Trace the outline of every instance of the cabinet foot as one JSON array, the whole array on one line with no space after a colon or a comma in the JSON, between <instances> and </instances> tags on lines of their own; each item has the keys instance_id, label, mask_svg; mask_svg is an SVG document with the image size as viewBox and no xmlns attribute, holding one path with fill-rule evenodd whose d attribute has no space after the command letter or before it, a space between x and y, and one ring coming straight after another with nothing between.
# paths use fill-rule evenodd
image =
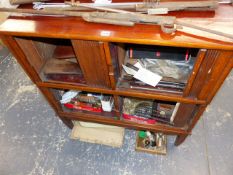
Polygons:
<instances>
[{"instance_id":1,"label":"cabinet foot","mask_svg":"<svg viewBox=\"0 0 233 175\"><path fill-rule=\"evenodd\" d=\"M74 125L73 124L72 120L61 117L60 118L65 125L69 128L72 129Z\"/></svg>"},{"instance_id":2,"label":"cabinet foot","mask_svg":"<svg viewBox=\"0 0 233 175\"><path fill-rule=\"evenodd\" d=\"M184 141L188 135L179 135L176 137L175 144L174 142L175 146L179 146L180 144L184 142Z\"/></svg>"}]
</instances>

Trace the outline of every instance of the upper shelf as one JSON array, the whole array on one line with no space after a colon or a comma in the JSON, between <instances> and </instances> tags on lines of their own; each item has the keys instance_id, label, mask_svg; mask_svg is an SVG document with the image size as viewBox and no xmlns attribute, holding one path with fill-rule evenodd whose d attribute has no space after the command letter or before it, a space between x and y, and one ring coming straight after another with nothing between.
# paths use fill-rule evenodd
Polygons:
<instances>
[{"instance_id":1,"label":"upper shelf","mask_svg":"<svg viewBox=\"0 0 233 175\"><path fill-rule=\"evenodd\" d=\"M203 32L193 29L185 28L181 31L177 31L174 35L163 34L158 25L149 25L137 24L132 27L117 26L113 25L89 23L84 21L78 17L68 17L22 16L12 16L3 23L0 27L0 33L5 35L47 37L58 38L81 39L89 40L108 41L116 42L135 43L157 45L175 46L182 47L201 48L216 49L233 50L232 40ZM209 11L207 12L173 12L168 15L176 16L179 19L191 23L224 32L230 33L233 26L232 18L233 14L233 9L231 5L220 5L216 12Z\"/></svg>"}]
</instances>

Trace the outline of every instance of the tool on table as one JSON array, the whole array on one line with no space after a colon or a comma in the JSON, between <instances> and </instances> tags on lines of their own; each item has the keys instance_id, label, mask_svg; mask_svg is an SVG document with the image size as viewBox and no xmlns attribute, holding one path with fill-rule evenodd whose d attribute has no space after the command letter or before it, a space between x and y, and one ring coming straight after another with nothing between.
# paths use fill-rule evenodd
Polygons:
<instances>
[{"instance_id":1,"label":"tool on table","mask_svg":"<svg viewBox=\"0 0 233 175\"><path fill-rule=\"evenodd\" d=\"M192 28L203 31L221 36L227 37L228 38L233 39L233 35L227 34L222 32L209 29L201 27L191 24L183 22L178 20L174 17L170 16L154 16L143 14L139 14L134 12L130 12L125 10L120 10L104 7L96 7L88 5L80 5L80 3L73 0L72 2L64 2L71 5L87 7L87 8L105 11L116 12L117 14L116 16L113 12L113 14L102 16L101 19L98 17L93 16L89 14L83 17L85 21L100 23L104 23L113 24L117 25L117 21L120 20L120 22L124 24L123 20L128 21L126 22L130 21L136 23L143 23L147 24L148 23L157 24L161 26L161 30L165 33L169 33L168 34L172 33L176 31L176 29L182 29L182 26ZM127 14L127 16L125 15L123 14ZM95 20L96 17L96 22Z\"/></svg>"},{"instance_id":2,"label":"tool on table","mask_svg":"<svg viewBox=\"0 0 233 175\"><path fill-rule=\"evenodd\" d=\"M115 3L99 4L93 3L89 3L71 2L67 1L66 4L70 4L70 6L64 6L63 7L64 3L45 3L38 5L41 7L38 9L55 9L62 10L60 9L67 10L86 10L90 8L90 6L93 7L108 7L114 9L125 9L130 10L137 11L150 14L166 14L170 11L177 11L182 10L191 11L200 10L198 11L215 10L218 6L218 2L216 1L195 1L189 2L191 1L173 2L161 2L158 0L146 0L143 2L133 2ZM73 5L71 4L74 3Z\"/></svg>"},{"instance_id":3,"label":"tool on table","mask_svg":"<svg viewBox=\"0 0 233 175\"><path fill-rule=\"evenodd\" d=\"M66 10L87 10L91 8L87 7L83 7L86 5L88 6L99 7L108 7L114 9L121 9L134 10L135 12L136 8L136 5L141 5L144 3L140 2L125 2L123 3L109 3L105 4L91 3L79 3L80 5L84 5L82 6L76 6L74 5L72 6L67 3L65 4L69 6L62 6L62 5L66 3L61 3L61 7L57 7L52 5L57 5L58 3L44 3L40 5L41 9L49 9ZM68 3L70 3L69 1Z\"/></svg>"},{"instance_id":4,"label":"tool on table","mask_svg":"<svg viewBox=\"0 0 233 175\"><path fill-rule=\"evenodd\" d=\"M28 14L47 15L55 15L74 16L78 16L83 17L84 20L92 22L110 24L128 26L133 26L135 23L150 24L160 25L163 32L169 34L173 33L182 26L184 26L196 29L221 36L227 37L228 38L233 39L233 35L213 30L187 23L181 21L176 19L176 17L172 16L155 16L143 14L140 14L132 12L124 13L101 12L77 12L73 11L57 10L41 10L23 9L1 8L0 7L0 11L5 12L24 13ZM106 11L109 8L105 8Z\"/></svg>"},{"instance_id":5,"label":"tool on table","mask_svg":"<svg viewBox=\"0 0 233 175\"><path fill-rule=\"evenodd\" d=\"M218 6L218 1L214 0L204 1L191 1L193 2L188 1L176 2L160 2L160 0L144 0L143 4L139 2L125 3L116 3L104 4L84 3L80 3L79 1L73 2L66 1L65 3L68 4L72 5L72 6L80 9L80 7L84 7L88 8L95 7L108 7L114 9L125 9L143 12L150 14L166 14L170 11L178 11L182 10L195 11L206 11L215 10Z\"/></svg>"},{"instance_id":6,"label":"tool on table","mask_svg":"<svg viewBox=\"0 0 233 175\"><path fill-rule=\"evenodd\" d=\"M191 11L197 11L215 10L218 6L218 1L214 0L204 1L188 1L164 2L160 2L160 0L144 0L144 3L142 4L137 4L136 7L136 11L142 11L150 13L157 13L157 11L165 12L172 11L186 10Z\"/></svg>"},{"instance_id":7,"label":"tool on table","mask_svg":"<svg viewBox=\"0 0 233 175\"><path fill-rule=\"evenodd\" d=\"M30 3L35 2L40 2L51 1L49 0L9 0L12 5L17 5Z\"/></svg>"},{"instance_id":8,"label":"tool on table","mask_svg":"<svg viewBox=\"0 0 233 175\"><path fill-rule=\"evenodd\" d=\"M81 7L86 7L86 8L98 10L111 12L120 13L128 14L132 14L135 12L132 12L124 10L116 9L105 7L98 6L94 6L86 4L83 4L78 1L74 2L73 0L73 2L65 1L65 4L68 4L72 6Z\"/></svg>"}]
</instances>

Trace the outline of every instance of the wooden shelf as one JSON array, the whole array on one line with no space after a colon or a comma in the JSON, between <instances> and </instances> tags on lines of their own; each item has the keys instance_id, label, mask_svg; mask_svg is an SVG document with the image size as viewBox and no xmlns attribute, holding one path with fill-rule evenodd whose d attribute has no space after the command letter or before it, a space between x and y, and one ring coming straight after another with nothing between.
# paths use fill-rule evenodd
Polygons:
<instances>
[{"instance_id":1,"label":"wooden shelf","mask_svg":"<svg viewBox=\"0 0 233 175\"><path fill-rule=\"evenodd\" d=\"M58 83L42 82L38 82L37 85L41 87L53 88L64 89L68 89L85 91L92 92L108 94L123 96L135 97L147 99L156 99L161 100L178 102L194 104L203 104L207 103L203 100L197 100L192 98L184 97L183 97L179 95L173 95L154 93L143 91L137 91L129 89L117 89L115 90L92 87L80 85L64 84Z\"/></svg>"},{"instance_id":2,"label":"wooden shelf","mask_svg":"<svg viewBox=\"0 0 233 175\"><path fill-rule=\"evenodd\" d=\"M83 112L64 112L60 111L59 114L60 115L63 117L74 120L77 120L89 122L94 122L103 124L119 126L133 129L140 130L148 130L166 133L167 134L182 134L187 135L189 134L186 130L182 128L174 127L162 124L157 124L151 125L147 124L143 124L121 120L116 119L109 117L103 116L97 113Z\"/></svg>"}]
</instances>

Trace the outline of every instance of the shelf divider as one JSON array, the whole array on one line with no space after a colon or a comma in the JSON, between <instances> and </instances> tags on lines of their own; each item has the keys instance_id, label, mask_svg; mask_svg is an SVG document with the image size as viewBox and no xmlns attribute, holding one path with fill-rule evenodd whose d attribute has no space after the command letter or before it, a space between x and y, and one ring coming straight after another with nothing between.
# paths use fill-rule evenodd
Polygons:
<instances>
[{"instance_id":1,"label":"shelf divider","mask_svg":"<svg viewBox=\"0 0 233 175\"><path fill-rule=\"evenodd\" d=\"M154 99L166 101L171 101L184 103L197 104L206 104L206 101L204 100L200 100L188 97L183 97L179 95L175 95L167 94L169 95L164 94L154 93L145 93L145 91L141 91L125 90L118 89L114 90L109 89L105 88L92 87L79 85L63 84L56 83L42 82L37 82L37 85L40 87L54 88L63 89L69 89L85 91L94 92L99 93L116 95L123 96L136 97L146 99Z\"/></svg>"}]
</instances>

